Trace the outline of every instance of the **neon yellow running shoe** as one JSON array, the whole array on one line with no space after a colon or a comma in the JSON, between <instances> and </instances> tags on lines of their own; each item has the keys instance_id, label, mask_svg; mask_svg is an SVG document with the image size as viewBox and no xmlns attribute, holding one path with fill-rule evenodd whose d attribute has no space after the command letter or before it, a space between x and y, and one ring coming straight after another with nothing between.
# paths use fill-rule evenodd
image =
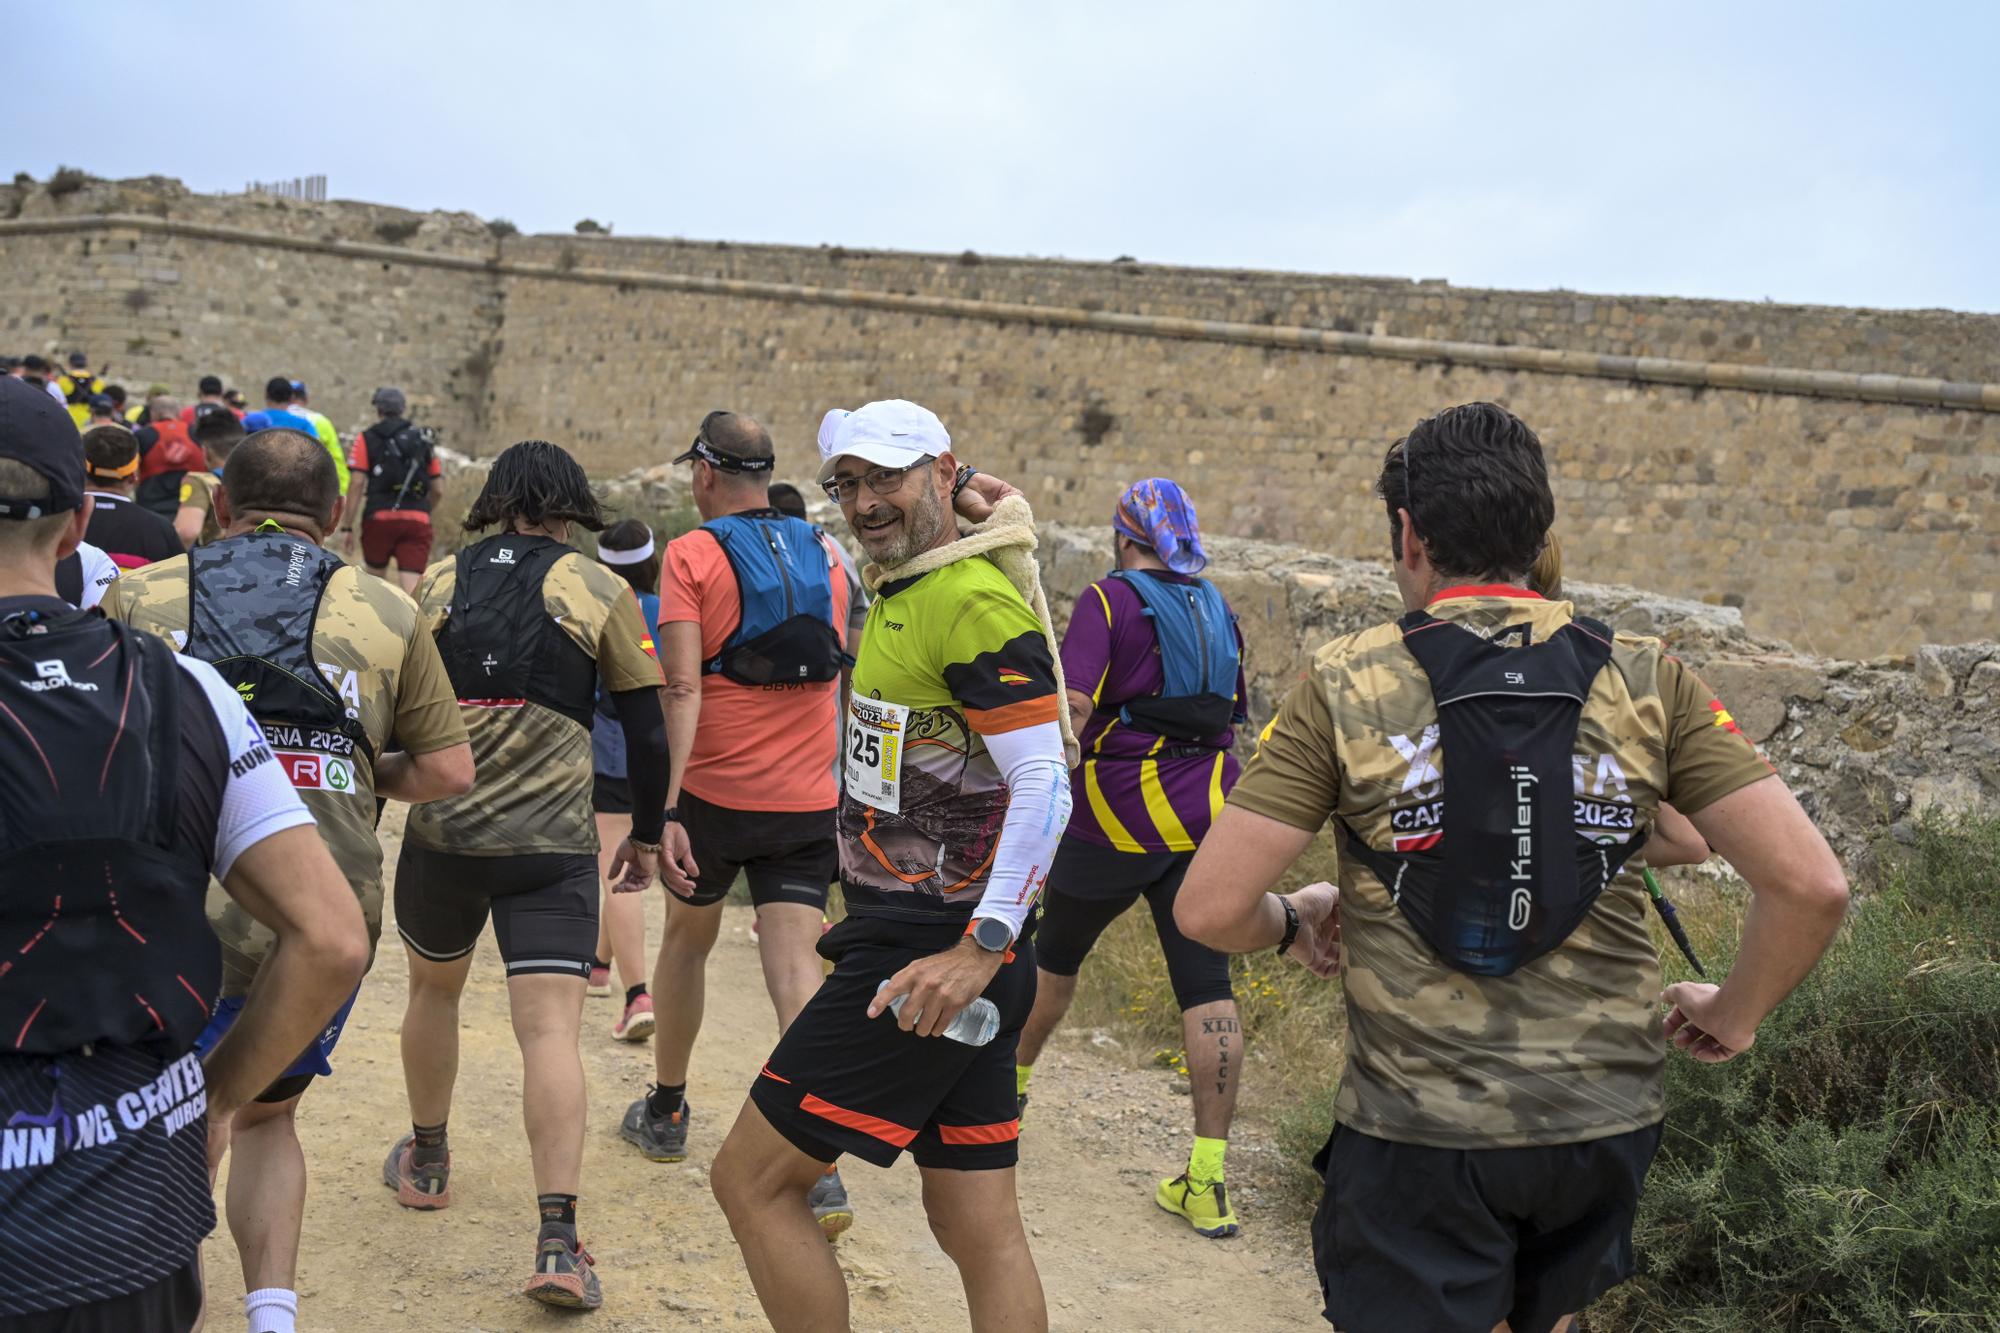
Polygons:
<instances>
[{"instance_id":1,"label":"neon yellow running shoe","mask_svg":"<svg viewBox=\"0 0 2000 1333\"><path fill-rule=\"evenodd\" d=\"M1198 1234L1211 1239L1220 1239L1236 1235L1240 1229L1239 1221L1229 1206L1224 1181L1195 1183L1185 1173L1160 1183L1154 1199L1160 1208L1187 1220Z\"/></svg>"}]
</instances>

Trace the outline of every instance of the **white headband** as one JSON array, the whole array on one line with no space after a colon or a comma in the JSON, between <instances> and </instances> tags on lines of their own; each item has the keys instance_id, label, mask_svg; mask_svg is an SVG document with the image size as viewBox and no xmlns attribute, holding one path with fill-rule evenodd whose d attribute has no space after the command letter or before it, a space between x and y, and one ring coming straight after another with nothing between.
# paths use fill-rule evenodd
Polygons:
<instances>
[{"instance_id":1,"label":"white headband","mask_svg":"<svg viewBox=\"0 0 2000 1333\"><path fill-rule=\"evenodd\" d=\"M599 543L597 554L602 563L615 566L639 564L651 557L656 550L653 537L649 530L646 542L641 547L628 550L608 548Z\"/></svg>"}]
</instances>

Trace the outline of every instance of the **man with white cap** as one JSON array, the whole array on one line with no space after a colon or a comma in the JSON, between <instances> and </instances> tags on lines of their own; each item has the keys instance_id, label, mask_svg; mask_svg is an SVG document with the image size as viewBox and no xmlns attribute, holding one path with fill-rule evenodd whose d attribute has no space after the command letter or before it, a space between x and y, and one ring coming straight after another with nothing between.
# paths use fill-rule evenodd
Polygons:
<instances>
[{"instance_id":1,"label":"man with white cap","mask_svg":"<svg viewBox=\"0 0 2000 1333\"><path fill-rule=\"evenodd\" d=\"M829 416L821 430L821 480L870 558L877 590L857 653L843 744L845 779L839 815L840 872L848 915L818 945L836 966L772 1051L712 1169L711 1178L768 1317L779 1330L847 1326L847 1296L836 1257L819 1239L806 1196L827 1165L847 1152L885 1168L909 1148L923 1173L923 1200L936 1238L960 1271L974 1328L1045 1329L1046 1305L1018 1212L1014 1051L1035 992L1031 912L1070 809L1058 677L1044 626L1022 592L992 560L946 555L957 534L952 510L982 520L1012 488L958 467L944 425L927 409L896 399ZM942 1035L982 995L998 1012L981 1045Z\"/></svg>"}]
</instances>

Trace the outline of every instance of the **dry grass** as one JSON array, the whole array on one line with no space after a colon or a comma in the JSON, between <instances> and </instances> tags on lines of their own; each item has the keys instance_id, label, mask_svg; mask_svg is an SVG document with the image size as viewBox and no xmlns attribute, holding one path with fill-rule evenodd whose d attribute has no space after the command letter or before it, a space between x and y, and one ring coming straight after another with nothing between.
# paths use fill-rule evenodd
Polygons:
<instances>
[{"instance_id":1,"label":"dry grass","mask_svg":"<svg viewBox=\"0 0 2000 1333\"><path fill-rule=\"evenodd\" d=\"M1340 983L1320 981L1300 967L1264 952L1232 958L1232 977L1244 1027L1247 1065L1239 1102L1242 1111L1271 1125L1287 1160L1297 1166L1292 1178L1302 1208L1318 1188L1308 1164L1330 1128L1332 1094L1344 1059L1345 1018ZM1149 911L1139 904L1107 928L1082 971L1077 996L1065 1026L1106 1028L1165 1067L1186 1073L1180 1017L1167 978ZM1335 876L1336 860L1332 839L1323 831L1281 884L1282 891Z\"/></svg>"}]
</instances>

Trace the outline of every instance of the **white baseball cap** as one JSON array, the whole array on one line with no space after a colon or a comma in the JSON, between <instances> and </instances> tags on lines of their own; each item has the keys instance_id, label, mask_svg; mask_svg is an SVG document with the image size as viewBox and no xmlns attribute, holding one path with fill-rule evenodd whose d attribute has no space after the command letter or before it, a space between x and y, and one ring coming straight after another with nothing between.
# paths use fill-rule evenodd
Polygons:
<instances>
[{"instance_id":1,"label":"white baseball cap","mask_svg":"<svg viewBox=\"0 0 2000 1333\"><path fill-rule=\"evenodd\" d=\"M880 467L909 467L924 458L938 456L950 449L951 440L941 420L929 410L905 399L873 401L852 412L837 408L826 413L819 428L818 441L822 462L817 478L822 483L829 481L840 458L850 455Z\"/></svg>"}]
</instances>

